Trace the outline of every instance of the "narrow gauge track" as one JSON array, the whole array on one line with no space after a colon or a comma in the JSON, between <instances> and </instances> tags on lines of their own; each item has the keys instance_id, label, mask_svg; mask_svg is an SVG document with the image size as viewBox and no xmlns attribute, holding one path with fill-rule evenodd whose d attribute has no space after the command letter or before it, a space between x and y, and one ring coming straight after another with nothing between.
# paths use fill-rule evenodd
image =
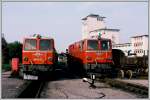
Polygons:
<instances>
[{"instance_id":1,"label":"narrow gauge track","mask_svg":"<svg viewBox=\"0 0 150 100\"><path fill-rule=\"evenodd\" d=\"M31 82L18 96L18 98L40 98L40 94L45 84L45 82L41 81L31 81Z\"/></svg>"}]
</instances>

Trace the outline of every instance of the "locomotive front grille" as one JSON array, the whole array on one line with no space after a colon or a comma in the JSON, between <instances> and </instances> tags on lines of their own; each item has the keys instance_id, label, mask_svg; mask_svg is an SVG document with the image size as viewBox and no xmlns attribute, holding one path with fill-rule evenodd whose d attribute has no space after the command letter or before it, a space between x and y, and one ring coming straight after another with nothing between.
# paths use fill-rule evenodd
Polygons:
<instances>
[{"instance_id":1,"label":"locomotive front grille","mask_svg":"<svg viewBox=\"0 0 150 100\"><path fill-rule=\"evenodd\" d=\"M24 67L24 71L51 71L53 67L52 65L25 65Z\"/></svg>"},{"instance_id":2,"label":"locomotive front grille","mask_svg":"<svg viewBox=\"0 0 150 100\"><path fill-rule=\"evenodd\" d=\"M85 64L85 69L111 69L112 68L110 64Z\"/></svg>"}]
</instances>

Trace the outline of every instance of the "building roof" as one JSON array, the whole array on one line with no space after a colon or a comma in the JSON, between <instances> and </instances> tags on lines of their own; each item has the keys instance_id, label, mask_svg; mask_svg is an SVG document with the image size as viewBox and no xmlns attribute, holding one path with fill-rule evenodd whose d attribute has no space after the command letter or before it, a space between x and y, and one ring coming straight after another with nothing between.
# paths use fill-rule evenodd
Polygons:
<instances>
[{"instance_id":1,"label":"building roof","mask_svg":"<svg viewBox=\"0 0 150 100\"><path fill-rule=\"evenodd\" d=\"M132 44L130 43L120 43L118 44L114 44L117 45L121 45L128 44Z\"/></svg>"},{"instance_id":2,"label":"building roof","mask_svg":"<svg viewBox=\"0 0 150 100\"><path fill-rule=\"evenodd\" d=\"M106 31L121 31L118 29L113 29L107 28L103 28L101 29L97 29L89 32L101 31L103 30Z\"/></svg>"},{"instance_id":3,"label":"building roof","mask_svg":"<svg viewBox=\"0 0 150 100\"><path fill-rule=\"evenodd\" d=\"M107 17L100 16L97 14L89 14L89 15L81 19L83 20L87 20L87 17L91 17L102 18L102 19Z\"/></svg>"},{"instance_id":4,"label":"building roof","mask_svg":"<svg viewBox=\"0 0 150 100\"><path fill-rule=\"evenodd\" d=\"M131 43L122 43L118 44L114 44L117 45L124 45L133 44Z\"/></svg>"},{"instance_id":5,"label":"building roof","mask_svg":"<svg viewBox=\"0 0 150 100\"><path fill-rule=\"evenodd\" d=\"M136 36L132 36L131 38L144 37L142 36L149 37L149 35L148 35L140 35Z\"/></svg>"}]
</instances>

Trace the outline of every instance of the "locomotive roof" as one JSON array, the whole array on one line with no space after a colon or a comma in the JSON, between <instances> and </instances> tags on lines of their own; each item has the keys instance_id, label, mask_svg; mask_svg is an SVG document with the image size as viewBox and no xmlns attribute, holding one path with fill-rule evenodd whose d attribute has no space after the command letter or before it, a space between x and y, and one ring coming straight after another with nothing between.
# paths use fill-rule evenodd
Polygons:
<instances>
[{"instance_id":1,"label":"locomotive roof","mask_svg":"<svg viewBox=\"0 0 150 100\"><path fill-rule=\"evenodd\" d=\"M94 38L91 38L87 39L83 39L86 40L109 40L111 39L105 38L96 39Z\"/></svg>"},{"instance_id":2,"label":"locomotive roof","mask_svg":"<svg viewBox=\"0 0 150 100\"><path fill-rule=\"evenodd\" d=\"M70 45L72 45L79 42L87 40L97 40L99 39L94 39L90 38L88 39L83 39L79 41L75 42ZM98 40L110 40L112 39L105 38L101 38Z\"/></svg>"},{"instance_id":3,"label":"locomotive roof","mask_svg":"<svg viewBox=\"0 0 150 100\"><path fill-rule=\"evenodd\" d=\"M51 37L43 37L42 35L41 39L54 39ZM25 37L25 39L36 39L38 37Z\"/></svg>"},{"instance_id":4,"label":"locomotive roof","mask_svg":"<svg viewBox=\"0 0 150 100\"><path fill-rule=\"evenodd\" d=\"M27 37L23 37L26 39L34 39L38 38L43 39L54 39L51 37L46 36L48 37L44 36L43 36L39 34L34 34Z\"/></svg>"}]
</instances>

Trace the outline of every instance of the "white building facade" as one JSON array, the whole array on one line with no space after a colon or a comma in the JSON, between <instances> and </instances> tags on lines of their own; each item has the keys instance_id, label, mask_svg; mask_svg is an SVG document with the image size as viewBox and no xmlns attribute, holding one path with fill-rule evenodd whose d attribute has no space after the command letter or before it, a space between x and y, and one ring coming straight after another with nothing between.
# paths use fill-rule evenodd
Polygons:
<instances>
[{"instance_id":1,"label":"white building facade","mask_svg":"<svg viewBox=\"0 0 150 100\"><path fill-rule=\"evenodd\" d=\"M89 15L81 20L83 21L82 24L82 38L85 39L83 38L88 38L89 37L89 33L94 30L103 28L107 27L105 25L104 18L106 17L102 17L98 15L92 14Z\"/></svg>"},{"instance_id":2,"label":"white building facade","mask_svg":"<svg viewBox=\"0 0 150 100\"><path fill-rule=\"evenodd\" d=\"M100 15L91 14L81 20L83 21L82 24L82 39L89 38L97 38L100 32L102 34L101 36L102 38L106 38L111 39L113 44L118 44L119 42L119 31L121 30L117 29L113 29L107 28L106 27L104 19L106 17L98 16Z\"/></svg>"},{"instance_id":3,"label":"white building facade","mask_svg":"<svg viewBox=\"0 0 150 100\"><path fill-rule=\"evenodd\" d=\"M149 52L148 47L148 37L149 39L148 35L141 35L139 36L134 36L130 38L130 43L117 44L113 45L113 49L118 49L122 50L125 54L127 57L128 55L128 51L130 51L130 53L135 53L137 57L141 57L145 55L148 55Z\"/></svg>"},{"instance_id":4,"label":"white building facade","mask_svg":"<svg viewBox=\"0 0 150 100\"><path fill-rule=\"evenodd\" d=\"M131 37L131 42L133 46L133 50L135 54L136 52L137 56L139 56L148 55L149 50L148 49L148 40L149 36L147 35L139 35L141 36L137 36Z\"/></svg>"}]
</instances>

